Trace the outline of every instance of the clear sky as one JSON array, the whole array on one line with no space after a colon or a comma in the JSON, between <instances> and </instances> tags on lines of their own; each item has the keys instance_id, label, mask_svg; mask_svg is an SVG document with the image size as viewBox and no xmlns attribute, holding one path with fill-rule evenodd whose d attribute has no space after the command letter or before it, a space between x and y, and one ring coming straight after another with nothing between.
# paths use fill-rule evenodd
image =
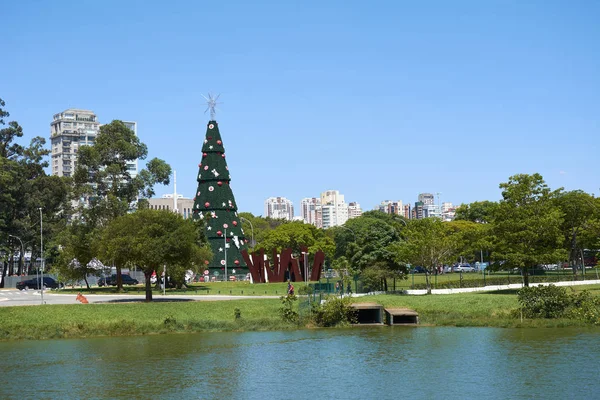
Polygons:
<instances>
[{"instance_id":1,"label":"clear sky","mask_svg":"<svg viewBox=\"0 0 600 400\"><path fill-rule=\"evenodd\" d=\"M581 189L597 196L600 192L600 1L268 1L17 1L4 2L0 9L0 94L12 116L24 126L26 141L37 134L48 138L52 115L70 107L94 110L103 124L115 119L137 120L139 137L149 146L149 157L164 158L178 173L178 192L193 198L208 114L201 94L220 93L222 102L217 115L232 177L231 184L240 210L261 215L266 197L281 196L293 200L298 215L301 197L318 197L321 191L335 189L368 210L385 199L414 203L419 192L441 193L440 200L456 203L500 199L499 183L518 173L541 173L552 188ZM173 189L157 187L157 196Z\"/></svg>"}]
</instances>

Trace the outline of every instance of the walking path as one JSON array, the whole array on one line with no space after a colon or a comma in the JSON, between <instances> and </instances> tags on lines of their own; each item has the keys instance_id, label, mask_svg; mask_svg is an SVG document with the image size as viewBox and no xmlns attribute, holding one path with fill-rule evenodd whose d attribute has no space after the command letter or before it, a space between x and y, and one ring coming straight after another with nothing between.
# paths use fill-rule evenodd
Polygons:
<instances>
[{"instance_id":1,"label":"walking path","mask_svg":"<svg viewBox=\"0 0 600 400\"><path fill-rule=\"evenodd\" d=\"M0 294L0 307L7 306L37 305L41 304L41 291L35 290L1 289ZM206 295L153 295L153 301L158 302L170 301L174 302L181 301L215 301L245 299L276 299L281 296ZM140 302L144 301L144 295L118 294L86 294L85 296L90 303L111 303ZM448 294L497 291L523 288L523 283L469 288L439 289L432 289L432 294ZM74 304L78 303L76 299L77 295L73 293L61 294L50 291L44 291L44 304ZM600 284L600 280L588 280L584 281L569 281L546 283L532 283L531 286L555 284L557 286L574 286ZM402 292L409 295L424 295L428 292L424 289L421 290L406 290ZM384 292L351 294L353 298L379 294L387 294Z\"/></svg>"},{"instance_id":2,"label":"walking path","mask_svg":"<svg viewBox=\"0 0 600 400\"><path fill-rule=\"evenodd\" d=\"M523 286L522 282L517 284L497 285L480 287L466 288L442 289L432 289L432 294L448 294L463 293L487 291L496 291L514 289L521 289ZM534 283L530 283L530 286L540 286L538 285L547 286L551 284L557 286L576 286L585 285L600 284L600 280L586 280L584 281L568 281L556 282ZM426 289L421 289L419 290L405 290L406 294L413 295L422 295L427 294Z\"/></svg>"}]
</instances>

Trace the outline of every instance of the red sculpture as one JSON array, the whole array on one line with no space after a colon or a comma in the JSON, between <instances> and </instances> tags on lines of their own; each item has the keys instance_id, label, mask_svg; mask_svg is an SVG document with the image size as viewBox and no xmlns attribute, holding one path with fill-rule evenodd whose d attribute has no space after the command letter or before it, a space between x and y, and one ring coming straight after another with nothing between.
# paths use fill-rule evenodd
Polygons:
<instances>
[{"instance_id":1,"label":"red sculpture","mask_svg":"<svg viewBox=\"0 0 600 400\"><path fill-rule=\"evenodd\" d=\"M304 258L298 259L293 257L291 248L287 248L282 251L279 257L275 248L272 253L273 267L271 268L269 264L269 260L264 258L264 249L257 250L251 255L244 249L241 253L248 267L254 283L279 282L284 282L288 279L295 281L302 281L306 280L305 271L310 271L309 281L318 281L320 277L325 257L324 252L320 250L315 254L312 266L312 271L304 266Z\"/></svg>"}]
</instances>

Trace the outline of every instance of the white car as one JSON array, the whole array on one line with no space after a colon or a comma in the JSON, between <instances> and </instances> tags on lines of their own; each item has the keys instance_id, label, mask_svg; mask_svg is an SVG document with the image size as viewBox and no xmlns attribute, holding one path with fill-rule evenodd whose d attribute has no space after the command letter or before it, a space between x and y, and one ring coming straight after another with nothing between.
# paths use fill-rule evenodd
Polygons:
<instances>
[{"instance_id":1,"label":"white car","mask_svg":"<svg viewBox=\"0 0 600 400\"><path fill-rule=\"evenodd\" d=\"M460 265L459 265L454 268L455 272L474 272L475 270L476 269L468 264L462 264Z\"/></svg>"}]
</instances>

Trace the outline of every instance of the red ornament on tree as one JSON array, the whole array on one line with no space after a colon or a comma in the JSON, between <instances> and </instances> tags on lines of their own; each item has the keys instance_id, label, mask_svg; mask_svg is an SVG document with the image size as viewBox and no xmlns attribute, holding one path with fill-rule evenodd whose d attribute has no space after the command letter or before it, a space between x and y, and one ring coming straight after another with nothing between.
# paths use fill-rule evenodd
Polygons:
<instances>
[{"instance_id":1,"label":"red ornament on tree","mask_svg":"<svg viewBox=\"0 0 600 400\"><path fill-rule=\"evenodd\" d=\"M239 261L237 259L236 261L235 259L234 264L239 265Z\"/></svg>"},{"instance_id":2,"label":"red ornament on tree","mask_svg":"<svg viewBox=\"0 0 600 400\"><path fill-rule=\"evenodd\" d=\"M219 229L219 231L217 231L217 235L220 236L222 235L222 233Z\"/></svg>"},{"instance_id":3,"label":"red ornament on tree","mask_svg":"<svg viewBox=\"0 0 600 400\"><path fill-rule=\"evenodd\" d=\"M207 153L203 153L203 157L206 157L207 155Z\"/></svg>"},{"instance_id":4,"label":"red ornament on tree","mask_svg":"<svg viewBox=\"0 0 600 400\"><path fill-rule=\"evenodd\" d=\"M200 164L198 164L199 169L202 165L201 162Z\"/></svg>"},{"instance_id":5,"label":"red ornament on tree","mask_svg":"<svg viewBox=\"0 0 600 400\"><path fill-rule=\"evenodd\" d=\"M234 226L237 226L237 221L234 220L232 223Z\"/></svg>"},{"instance_id":6,"label":"red ornament on tree","mask_svg":"<svg viewBox=\"0 0 600 400\"><path fill-rule=\"evenodd\" d=\"M222 144L222 141L221 140L217 140L217 144L220 145Z\"/></svg>"},{"instance_id":7,"label":"red ornament on tree","mask_svg":"<svg viewBox=\"0 0 600 400\"><path fill-rule=\"evenodd\" d=\"M223 157L221 158L225 158L225 154L223 152L221 156Z\"/></svg>"},{"instance_id":8,"label":"red ornament on tree","mask_svg":"<svg viewBox=\"0 0 600 400\"><path fill-rule=\"evenodd\" d=\"M218 186L222 186L222 181L219 181L217 182Z\"/></svg>"},{"instance_id":9,"label":"red ornament on tree","mask_svg":"<svg viewBox=\"0 0 600 400\"><path fill-rule=\"evenodd\" d=\"M223 226L226 230L228 228L228 224L224 223L226 224L223 224Z\"/></svg>"},{"instance_id":10,"label":"red ornament on tree","mask_svg":"<svg viewBox=\"0 0 600 400\"><path fill-rule=\"evenodd\" d=\"M206 208L210 207L210 203L209 202L205 202L205 204L204 204Z\"/></svg>"}]
</instances>

